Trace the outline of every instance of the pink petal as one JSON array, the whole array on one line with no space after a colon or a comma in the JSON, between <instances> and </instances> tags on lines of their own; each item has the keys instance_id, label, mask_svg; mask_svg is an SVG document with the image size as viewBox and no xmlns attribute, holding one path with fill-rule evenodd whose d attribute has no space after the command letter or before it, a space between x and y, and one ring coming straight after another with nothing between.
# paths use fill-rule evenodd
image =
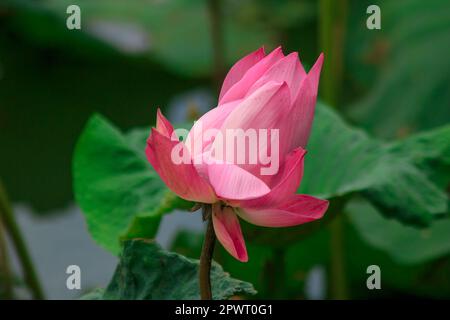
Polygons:
<instances>
[{"instance_id":1,"label":"pink petal","mask_svg":"<svg viewBox=\"0 0 450 320\"><path fill-rule=\"evenodd\" d=\"M176 164L172 161L171 154L174 147L178 145L183 146L181 142L169 140L171 139L165 136L153 128L151 134L147 142L146 152L147 158L166 185L175 193L182 198L191 201L196 201L206 203L214 203L217 199L212 188L204 179L200 177L192 163L186 163ZM183 148L182 153L188 152L186 148Z\"/></svg>"},{"instance_id":2,"label":"pink petal","mask_svg":"<svg viewBox=\"0 0 450 320\"><path fill-rule=\"evenodd\" d=\"M307 76L302 82L297 98L292 106L291 117L292 124L297 124L291 127L295 129L293 130L290 148L294 148L300 146L304 148L306 147L309 137L313 120L317 96L317 92L321 68L323 63L323 54L321 54Z\"/></svg>"},{"instance_id":3,"label":"pink petal","mask_svg":"<svg viewBox=\"0 0 450 320\"><path fill-rule=\"evenodd\" d=\"M262 180L234 164L220 163L208 164L208 170L209 180L215 191L218 196L223 199L241 200L242 199L252 199L260 197L270 192L269 188Z\"/></svg>"},{"instance_id":4,"label":"pink petal","mask_svg":"<svg viewBox=\"0 0 450 320\"><path fill-rule=\"evenodd\" d=\"M295 194L300 184L303 175L305 150L301 148L297 148L290 153L286 158L280 170L279 174L275 177L277 179L273 181L274 185L269 193L263 197L251 200L244 200L239 202L239 206L246 208L270 208L284 202Z\"/></svg>"},{"instance_id":5,"label":"pink petal","mask_svg":"<svg viewBox=\"0 0 450 320\"><path fill-rule=\"evenodd\" d=\"M156 129L158 132L165 136L170 138L171 137L174 130L172 125L171 124L163 115L160 109L158 108L157 112Z\"/></svg>"},{"instance_id":6,"label":"pink petal","mask_svg":"<svg viewBox=\"0 0 450 320\"><path fill-rule=\"evenodd\" d=\"M212 215L214 229L218 239L225 249L235 258L242 262L248 262L248 257L244 239L242 233L238 219L236 215L231 207L221 207L221 204L217 203L213 204Z\"/></svg>"},{"instance_id":7,"label":"pink petal","mask_svg":"<svg viewBox=\"0 0 450 320\"><path fill-rule=\"evenodd\" d=\"M204 152L206 147L212 142L202 138L206 130L211 129L220 129L226 119L229 115L239 104L242 100L236 100L220 106L220 108L215 108L209 111L201 117L195 122L188 135L185 141L185 144L190 152L194 157ZM194 144L199 143L199 148Z\"/></svg>"},{"instance_id":8,"label":"pink petal","mask_svg":"<svg viewBox=\"0 0 450 320\"><path fill-rule=\"evenodd\" d=\"M264 75L255 82L248 92L247 96L253 92L264 84L270 81L282 82L286 82L290 90L291 94L292 101L294 101L297 96L302 79L306 78L306 73L301 64L297 52L294 52L279 60L274 64L266 71Z\"/></svg>"},{"instance_id":9,"label":"pink petal","mask_svg":"<svg viewBox=\"0 0 450 320\"><path fill-rule=\"evenodd\" d=\"M265 57L264 48L261 48L249 54L240 60L236 63L235 63L226 76L222 86L221 91L219 97L219 101L230 88L241 79L248 70Z\"/></svg>"},{"instance_id":10,"label":"pink petal","mask_svg":"<svg viewBox=\"0 0 450 320\"><path fill-rule=\"evenodd\" d=\"M312 91L317 93L320 75L323 63L324 57L323 53L321 53L318 58L316 62L309 72L308 77L312 86Z\"/></svg>"},{"instance_id":11,"label":"pink petal","mask_svg":"<svg viewBox=\"0 0 450 320\"><path fill-rule=\"evenodd\" d=\"M239 128L245 130L250 128L255 129L264 128L262 129L279 128L279 120L283 117L284 113L279 109L285 107L289 108L290 104L290 94L288 86L285 82L276 82L272 81L267 83L257 90L251 95L245 99L232 111L223 124L222 129L235 129Z\"/></svg>"},{"instance_id":12,"label":"pink petal","mask_svg":"<svg viewBox=\"0 0 450 320\"><path fill-rule=\"evenodd\" d=\"M255 146L259 155L264 154L268 155L268 151L272 151L272 142L278 143L278 150L273 147L273 151L278 153L270 156L274 159L277 155L279 163L282 163L290 145L290 136L294 130L290 128L295 125L290 119L291 115L281 110L284 106L290 107L290 94L289 89L286 83L268 82L244 100L232 111L223 124L221 130L223 139L216 140L213 144L212 149L224 149L221 145L225 146L230 145L237 145L231 141L226 141L227 131L231 129L238 130L245 132L251 128L256 135L260 135L260 129L267 130L261 134L266 134L266 144L262 144L259 138L256 146L246 143L243 150L235 150L234 155L235 159L231 159L225 153L230 151L225 149L223 153L224 158L219 160L227 159L230 162L239 164L239 166L257 176L265 181L270 180L267 175L261 175L262 163L250 164L248 160L246 164L241 164L236 160L237 154L248 157L250 153L254 153ZM278 139L273 134L272 129L278 130ZM271 164L263 166L268 168ZM273 164L273 168L275 169L276 164ZM259 156L257 160L262 160Z\"/></svg>"},{"instance_id":13,"label":"pink petal","mask_svg":"<svg viewBox=\"0 0 450 320\"><path fill-rule=\"evenodd\" d=\"M253 84L275 63L279 60L284 57L280 47L278 47L248 70L239 81L230 88L227 91L221 98L219 102L220 105L231 101L241 99L245 97L248 91Z\"/></svg>"},{"instance_id":14,"label":"pink petal","mask_svg":"<svg viewBox=\"0 0 450 320\"><path fill-rule=\"evenodd\" d=\"M293 195L290 199L283 204L273 208L258 209L250 208L240 208L237 212L241 218L255 225L267 227L285 227L299 225L319 219L324 215L328 207L328 201L319 199L306 195Z\"/></svg>"}]
</instances>

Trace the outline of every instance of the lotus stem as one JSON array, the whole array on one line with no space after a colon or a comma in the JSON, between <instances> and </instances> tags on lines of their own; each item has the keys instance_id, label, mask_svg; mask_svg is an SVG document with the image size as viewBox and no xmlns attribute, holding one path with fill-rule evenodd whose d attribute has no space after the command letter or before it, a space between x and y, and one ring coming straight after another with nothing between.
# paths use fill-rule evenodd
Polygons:
<instances>
[{"instance_id":1,"label":"lotus stem","mask_svg":"<svg viewBox=\"0 0 450 320\"><path fill-rule=\"evenodd\" d=\"M204 241L200 258L199 280L200 290L200 295L202 300L212 300L211 280L210 277L211 266L214 249L216 238L213 226L212 217L212 209L210 204L204 204L202 211L203 216L203 220L207 222L207 226Z\"/></svg>"},{"instance_id":2,"label":"lotus stem","mask_svg":"<svg viewBox=\"0 0 450 320\"><path fill-rule=\"evenodd\" d=\"M340 87L342 82L344 66L343 52L345 45L345 38L348 9L348 1L321 0L319 3L319 12L320 46L325 55L327 62L324 66L322 78L323 90L322 98L328 103L336 109L339 107L340 99L339 93L342 91ZM331 261L330 279L331 293L332 299L347 299L348 297L345 271L344 236L344 225L342 220L343 216L342 212L337 212L338 216L331 222L330 229L331 243L330 241Z\"/></svg>"},{"instance_id":3,"label":"lotus stem","mask_svg":"<svg viewBox=\"0 0 450 320\"><path fill-rule=\"evenodd\" d=\"M1 182L0 183L0 217L6 230L7 230L9 234L23 269L25 280L32 293L32 298L40 300L44 299L44 294L33 265L32 260L27 248L19 227L15 219L12 209L5 191Z\"/></svg>"},{"instance_id":4,"label":"lotus stem","mask_svg":"<svg viewBox=\"0 0 450 320\"><path fill-rule=\"evenodd\" d=\"M217 90L220 90L220 85L223 79L224 72L225 66L225 50L223 30L221 0L208 0L208 9L210 21L211 39L212 43L213 59L213 72L214 84Z\"/></svg>"},{"instance_id":5,"label":"lotus stem","mask_svg":"<svg viewBox=\"0 0 450 320\"><path fill-rule=\"evenodd\" d=\"M3 298L8 300L13 298L13 285L12 281L13 277L11 271L8 255L5 230L1 218L0 221L0 279L3 284Z\"/></svg>"},{"instance_id":6,"label":"lotus stem","mask_svg":"<svg viewBox=\"0 0 450 320\"><path fill-rule=\"evenodd\" d=\"M337 108L341 98L339 94L341 91L339 86L342 82L344 67L344 56L345 38L348 9L348 0L337 1L333 0L321 0L319 3L319 12L320 46L325 55L326 63L324 62L321 80L322 98L333 107Z\"/></svg>"},{"instance_id":7,"label":"lotus stem","mask_svg":"<svg viewBox=\"0 0 450 320\"><path fill-rule=\"evenodd\" d=\"M331 298L338 300L343 300L348 299L347 285L345 269L344 240L344 223L343 218L345 218L342 213L331 222L330 226L331 246L330 244L331 262L331 272L330 277L332 282L331 285Z\"/></svg>"}]
</instances>

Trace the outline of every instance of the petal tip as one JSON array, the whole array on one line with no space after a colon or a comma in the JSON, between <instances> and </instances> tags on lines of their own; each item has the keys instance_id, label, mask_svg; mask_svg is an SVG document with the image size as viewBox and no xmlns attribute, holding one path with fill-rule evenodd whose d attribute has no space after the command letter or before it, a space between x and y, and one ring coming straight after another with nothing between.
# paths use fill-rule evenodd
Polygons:
<instances>
[{"instance_id":1,"label":"petal tip","mask_svg":"<svg viewBox=\"0 0 450 320\"><path fill-rule=\"evenodd\" d=\"M321 53L317 59L315 63L311 69L310 72L320 73L321 69L323 65L324 59L324 53Z\"/></svg>"},{"instance_id":2,"label":"petal tip","mask_svg":"<svg viewBox=\"0 0 450 320\"><path fill-rule=\"evenodd\" d=\"M254 52L256 53L259 54L262 54L264 56L266 55L265 50L264 44L263 46L262 46L258 49Z\"/></svg>"},{"instance_id":3,"label":"petal tip","mask_svg":"<svg viewBox=\"0 0 450 320\"><path fill-rule=\"evenodd\" d=\"M212 205L212 221L215 233L219 241L227 252L229 252L233 257L242 262L248 262L248 257L247 250L238 218L232 208L228 207L222 208L220 204L217 203Z\"/></svg>"},{"instance_id":4,"label":"petal tip","mask_svg":"<svg viewBox=\"0 0 450 320\"><path fill-rule=\"evenodd\" d=\"M277 55L281 54L281 57L284 57L285 56L283 52L282 47L280 44L279 46L278 46L274 49L272 51L269 55L277 56Z\"/></svg>"},{"instance_id":5,"label":"petal tip","mask_svg":"<svg viewBox=\"0 0 450 320\"><path fill-rule=\"evenodd\" d=\"M241 262L246 263L248 262L248 256L246 253L245 256L236 258Z\"/></svg>"},{"instance_id":6,"label":"petal tip","mask_svg":"<svg viewBox=\"0 0 450 320\"><path fill-rule=\"evenodd\" d=\"M299 60L299 55L297 51L295 51L290 53L285 57L295 59Z\"/></svg>"},{"instance_id":7,"label":"petal tip","mask_svg":"<svg viewBox=\"0 0 450 320\"><path fill-rule=\"evenodd\" d=\"M158 107L157 111L156 124L156 130L166 137L170 137L174 131L173 127L169 121L162 113L159 107Z\"/></svg>"}]
</instances>

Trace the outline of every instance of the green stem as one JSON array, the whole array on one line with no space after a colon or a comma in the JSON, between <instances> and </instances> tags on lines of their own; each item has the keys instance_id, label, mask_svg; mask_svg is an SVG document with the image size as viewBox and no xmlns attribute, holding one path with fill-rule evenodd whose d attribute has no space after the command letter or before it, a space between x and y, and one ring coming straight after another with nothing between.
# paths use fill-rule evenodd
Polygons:
<instances>
[{"instance_id":1,"label":"green stem","mask_svg":"<svg viewBox=\"0 0 450 320\"><path fill-rule=\"evenodd\" d=\"M1 218L0 221L0 279L3 286L3 297L6 299L13 299L13 277L12 275L8 257L8 253L5 232L4 234L5 229L3 225Z\"/></svg>"},{"instance_id":2,"label":"green stem","mask_svg":"<svg viewBox=\"0 0 450 320\"><path fill-rule=\"evenodd\" d=\"M204 241L200 258L199 279L200 291L200 295L202 300L212 300L212 295L210 275L211 266L215 243L216 238L213 226L211 205L204 204L202 214L203 212L203 219L207 222L207 226Z\"/></svg>"},{"instance_id":3,"label":"green stem","mask_svg":"<svg viewBox=\"0 0 450 320\"><path fill-rule=\"evenodd\" d=\"M346 276L345 270L344 241L344 223L343 218L345 217L341 214L334 219L330 224L330 228L331 244L330 242L331 265L330 276L332 281L330 291L332 298L338 300L343 300L348 299Z\"/></svg>"},{"instance_id":4,"label":"green stem","mask_svg":"<svg viewBox=\"0 0 450 320\"><path fill-rule=\"evenodd\" d=\"M340 101L339 93L341 92L340 84L342 83L342 78L344 66L344 57L345 36L348 6L347 0L320 0L319 5L320 17L319 15L320 45L321 49L324 53L325 57L325 61L322 72L321 85L322 96L325 102L336 108Z\"/></svg>"},{"instance_id":5,"label":"green stem","mask_svg":"<svg viewBox=\"0 0 450 320\"><path fill-rule=\"evenodd\" d=\"M265 263L264 268L264 273L266 294L270 297L276 299L284 299L283 295L285 288L285 281L286 277L285 266L285 247L276 247L272 249L272 257Z\"/></svg>"},{"instance_id":6,"label":"green stem","mask_svg":"<svg viewBox=\"0 0 450 320\"><path fill-rule=\"evenodd\" d=\"M11 206L2 183L0 181L0 216L6 229L10 236L23 269L25 280L31 291L34 299L44 299L44 295L29 253L24 240L14 216Z\"/></svg>"},{"instance_id":7,"label":"green stem","mask_svg":"<svg viewBox=\"0 0 450 320\"><path fill-rule=\"evenodd\" d=\"M220 90L220 85L223 79L225 70L225 49L224 40L222 19L221 4L221 0L208 0L208 8L210 20L211 39L212 43L213 57L213 72L214 84L217 90Z\"/></svg>"},{"instance_id":8,"label":"green stem","mask_svg":"<svg viewBox=\"0 0 450 320\"><path fill-rule=\"evenodd\" d=\"M340 102L340 98L339 94L342 90L341 85L343 78L344 60L343 56L345 44L345 36L348 6L347 0L336 1L334 0L320 0L319 6L320 18L319 16L320 23L319 27L320 31L320 46L326 57L322 73L322 85L323 99L333 107L338 108ZM348 298L345 274L344 237L344 227L342 214L340 214L330 223L330 229L331 241L330 245L331 257L331 291L331 297L334 299L346 299Z\"/></svg>"}]
</instances>

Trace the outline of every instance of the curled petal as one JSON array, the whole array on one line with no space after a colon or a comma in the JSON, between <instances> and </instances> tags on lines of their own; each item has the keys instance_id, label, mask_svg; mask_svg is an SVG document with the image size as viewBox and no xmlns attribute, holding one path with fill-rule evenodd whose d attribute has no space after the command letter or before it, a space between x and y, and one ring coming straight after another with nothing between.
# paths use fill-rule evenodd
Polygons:
<instances>
[{"instance_id":1,"label":"curled petal","mask_svg":"<svg viewBox=\"0 0 450 320\"><path fill-rule=\"evenodd\" d=\"M225 163L210 163L207 168L208 170L209 180L215 191L218 196L223 199L240 200L258 198L270 192L269 188L262 180L236 165Z\"/></svg>"},{"instance_id":2,"label":"curled petal","mask_svg":"<svg viewBox=\"0 0 450 320\"><path fill-rule=\"evenodd\" d=\"M235 258L242 262L248 262L248 257L244 239L242 233L239 221L235 213L231 207L222 207L220 203L213 204L212 213L212 219L215 232L218 239L225 249Z\"/></svg>"},{"instance_id":3,"label":"curled petal","mask_svg":"<svg viewBox=\"0 0 450 320\"><path fill-rule=\"evenodd\" d=\"M308 195L294 195L281 205L271 208L264 208L260 209L256 208L240 208L237 212L241 218L253 224L266 227L285 227L299 225L319 219L324 215L328 207L328 201L319 199Z\"/></svg>"},{"instance_id":4,"label":"curled petal","mask_svg":"<svg viewBox=\"0 0 450 320\"><path fill-rule=\"evenodd\" d=\"M241 80L245 73L258 62L264 58L265 55L263 47L249 54L240 60L236 63L235 63L226 76L223 83L219 97L219 101L230 88L236 83Z\"/></svg>"},{"instance_id":5,"label":"curled petal","mask_svg":"<svg viewBox=\"0 0 450 320\"><path fill-rule=\"evenodd\" d=\"M284 202L295 194L300 184L303 175L304 167L304 158L306 151L300 147L292 151L286 158L281 168L279 173L273 181L273 185L270 192L264 196L256 199L240 201L239 206L247 208L267 208L276 206Z\"/></svg>"},{"instance_id":6,"label":"curled petal","mask_svg":"<svg viewBox=\"0 0 450 320\"><path fill-rule=\"evenodd\" d=\"M191 163L188 151L181 142L169 140L171 139L165 136L155 129L152 128L151 134L147 142L146 152L147 158L166 185L175 193L182 198L191 201L196 201L206 203L214 203L217 199L211 186L204 179L200 177L193 164ZM172 158L172 151L175 148L181 149L179 155L184 156L190 160L185 163L176 164Z\"/></svg>"}]
</instances>

